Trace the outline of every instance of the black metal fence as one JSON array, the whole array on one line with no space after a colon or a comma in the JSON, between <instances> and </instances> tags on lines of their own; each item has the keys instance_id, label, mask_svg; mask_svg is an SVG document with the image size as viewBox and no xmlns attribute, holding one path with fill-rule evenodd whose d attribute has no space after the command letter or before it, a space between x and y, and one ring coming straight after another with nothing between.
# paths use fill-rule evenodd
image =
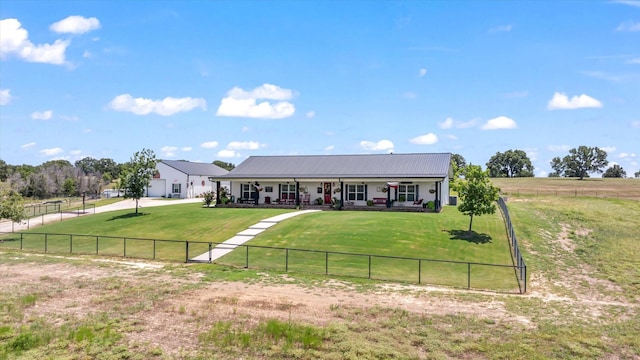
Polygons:
<instances>
[{"instance_id":1,"label":"black metal fence","mask_svg":"<svg viewBox=\"0 0 640 360\"><path fill-rule=\"evenodd\" d=\"M526 294L527 288L527 271L525 262L520 251L516 235L511 221L509 212L504 198L500 197L498 201L499 206L504 218L507 234L509 239L512 257L517 276L519 287L521 287L521 292Z\"/></svg>"},{"instance_id":2,"label":"black metal fence","mask_svg":"<svg viewBox=\"0 0 640 360\"><path fill-rule=\"evenodd\" d=\"M168 240L92 235L44 233L0 233L0 247L60 253L107 255L133 258L193 262L213 262L224 265L247 268L266 269L287 272L291 271L423 284L441 285L471 289L485 289L504 292L524 292L518 280L517 287L513 277L513 272L526 274L526 268L519 267L525 265L507 265L378 255L249 245L235 245L211 242L176 240ZM226 254L218 259L220 250Z\"/></svg>"},{"instance_id":3,"label":"black metal fence","mask_svg":"<svg viewBox=\"0 0 640 360\"><path fill-rule=\"evenodd\" d=\"M26 214L30 217L20 223L22 224L26 224L28 230L33 225L44 225L46 222L61 221L65 218L74 217L78 217L84 214L91 213L95 214L95 204L88 204L70 207L63 204L58 203L52 204L33 205L25 208ZM12 232L15 231L15 227L16 223L11 222Z\"/></svg>"}]
</instances>

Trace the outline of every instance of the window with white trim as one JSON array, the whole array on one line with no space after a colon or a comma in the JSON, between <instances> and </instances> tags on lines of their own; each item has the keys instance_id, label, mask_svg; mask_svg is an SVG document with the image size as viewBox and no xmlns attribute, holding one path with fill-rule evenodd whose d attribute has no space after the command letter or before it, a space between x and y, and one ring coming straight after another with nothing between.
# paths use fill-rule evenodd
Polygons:
<instances>
[{"instance_id":1,"label":"window with white trim","mask_svg":"<svg viewBox=\"0 0 640 360\"><path fill-rule=\"evenodd\" d=\"M173 183L172 186L172 193L181 193L181 183Z\"/></svg>"},{"instance_id":2,"label":"window with white trim","mask_svg":"<svg viewBox=\"0 0 640 360\"><path fill-rule=\"evenodd\" d=\"M281 184L280 188L281 192L280 197L284 199L295 199L296 195L295 186L295 184Z\"/></svg>"},{"instance_id":3,"label":"window with white trim","mask_svg":"<svg viewBox=\"0 0 640 360\"><path fill-rule=\"evenodd\" d=\"M254 199L255 197L256 190L253 184L241 184L241 198L246 199Z\"/></svg>"},{"instance_id":4,"label":"window with white trim","mask_svg":"<svg viewBox=\"0 0 640 360\"><path fill-rule=\"evenodd\" d=\"M417 197L417 185L399 185L398 190L398 197L404 195L406 201L415 201Z\"/></svg>"},{"instance_id":5,"label":"window with white trim","mask_svg":"<svg viewBox=\"0 0 640 360\"><path fill-rule=\"evenodd\" d=\"M347 188L347 200L350 201L362 201L366 200L366 195L367 187L368 186L364 185L351 184L346 186Z\"/></svg>"}]
</instances>

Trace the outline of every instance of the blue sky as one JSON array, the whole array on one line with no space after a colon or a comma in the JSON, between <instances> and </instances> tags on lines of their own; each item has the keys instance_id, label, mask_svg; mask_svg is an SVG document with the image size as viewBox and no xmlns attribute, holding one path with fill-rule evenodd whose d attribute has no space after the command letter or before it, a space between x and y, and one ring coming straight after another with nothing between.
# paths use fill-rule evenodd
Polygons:
<instances>
[{"instance_id":1,"label":"blue sky","mask_svg":"<svg viewBox=\"0 0 640 360\"><path fill-rule=\"evenodd\" d=\"M536 176L548 176L550 159L580 145L604 147L611 163L620 164L631 177L640 167L640 0L598 1L191 1L27 1L3 0L0 4L0 158L10 164L38 164L55 159L75 161L87 156L124 162L143 147L153 150L158 158L209 162L221 160L237 164L250 155L337 154L444 152L460 153L468 162L484 165L494 153L515 149L525 150L535 166Z\"/></svg>"}]
</instances>

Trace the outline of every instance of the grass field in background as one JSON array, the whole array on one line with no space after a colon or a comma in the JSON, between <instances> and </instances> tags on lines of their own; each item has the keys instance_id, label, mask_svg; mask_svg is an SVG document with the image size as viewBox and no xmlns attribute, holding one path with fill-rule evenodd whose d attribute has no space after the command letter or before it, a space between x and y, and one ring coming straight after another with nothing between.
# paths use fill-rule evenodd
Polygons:
<instances>
[{"instance_id":1,"label":"grass field in background","mask_svg":"<svg viewBox=\"0 0 640 360\"><path fill-rule=\"evenodd\" d=\"M630 178L623 179L617 178L586 178L582 180L575 178L546 178L527 177L523 178L492 178L491 181L500 188L502 196L549 196L572 197L589 197L612 198L640 200L640 179Z\"/></svg>"}]
</instances>

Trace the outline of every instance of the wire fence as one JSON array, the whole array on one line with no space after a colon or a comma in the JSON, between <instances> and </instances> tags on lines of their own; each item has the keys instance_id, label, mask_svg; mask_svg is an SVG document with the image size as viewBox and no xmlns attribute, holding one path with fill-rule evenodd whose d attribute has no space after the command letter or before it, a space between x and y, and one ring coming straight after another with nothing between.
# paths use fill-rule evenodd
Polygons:
<instances>
[{"instance_id":1,"label":"wire fence","mask_svg":"<svg viewBox=\"0 0 640 360\"><path fill-rule=\"evenodd\" d=\"M38 211L37 215L29 217L25 220L19 223L11 222L12 233L15 231L15 226L17 223L19 228L24 228L24 224L28 230L32 226L41 226L48 222L61 221L68 218L77 217L86 214L91 213L95 214L95 204L88 204L70 207L60 206L60 204L43 204L41 208ZM28 207L27 216L35 212L38 206L39 205ZM2 221L7 223L11 220L4 220Z\"/></svg>"},{"instance_id":2,"label":"wire fence","mask_svg":"<svg viewBox=\"0 0 640 360\"><path fill-rule=\"evenodd\" d=\"M620 189L614 189L610 190L604 189L569 189L565 188L559 189L539 188L505 189L500 193L504 196L510 195L513 196L544 196L567 197L584 197L607 198L640 200L640 186L620 192Z\"/></svg>"},{"instance_id":3,"label":"wire fence","mask_svg":"<svg viewBox=\"0 0 640 360\"><path fill-rule=\"evenodd\" d=\"M139 238L93 235L23 232L21 233L0 233L0 247L55 253L88 254L128 257L132 258L175 261L216 263L236 267L271 270L287 272L301 272L423 284L441 285L471 289L481 289L504 292L526 292L526 283L523 291L519 281L514 282L514 272L527 274L524 265L507 265L392 256L250 245L234 245L211 242ZM215 251L225 251L226 255L217 260L215 255Z\"/></svg>"},{"instance_id":4,"label":"wire fence","mask_svg":"<svg viewBox=\"0 0 640 360\"><path fill-rule=\"evenodd\" d=\"M527 270L525 261L520 251L516 235L511 221L509 212L505 201L503 197L499 197L498 202L499 206L504 219L511 250L511 253L518 280L518 284L521 290L521 293L526 293L527 289Z\"/></svg>"}]
</instances>

